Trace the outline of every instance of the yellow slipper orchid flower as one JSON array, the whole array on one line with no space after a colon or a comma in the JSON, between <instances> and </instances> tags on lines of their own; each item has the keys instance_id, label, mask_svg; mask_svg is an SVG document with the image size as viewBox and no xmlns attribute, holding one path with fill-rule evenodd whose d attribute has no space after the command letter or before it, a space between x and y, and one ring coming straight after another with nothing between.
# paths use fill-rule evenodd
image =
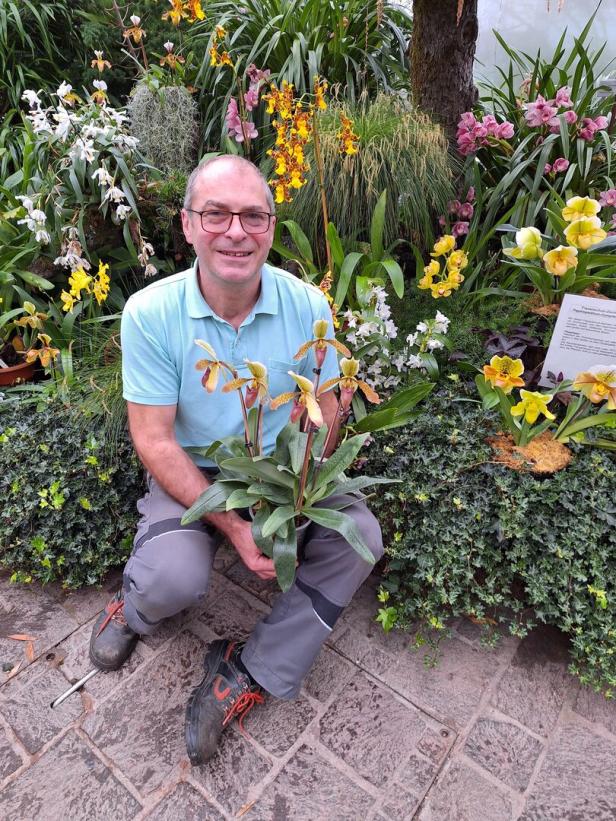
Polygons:
<instances>
[{"instance_id":1,"label":"yellow slipper orchid flower","mask_svg":"<svg viewBox=\"0 0 616 821\"><path fill-rule=\"evenodd\" d=\"M582 217L595 217L599 212L601 207L598 201L587 196L585 197L576 196L567 200L566 206L562 210L562 216L565 221L571 222Z\"/></svg>"},{"instance_id":2,"label":"yellow slipper orchid flower","mask_svg":"<svg viewBox=\"0 0 616 821\"><path fill-rule=\"evenodd\" d=\"M222 392L226 393L235 390L240 390L245 384L247 387L245 401L246 408L251 408L257 399L261 405L265 401L268 392L267 369L262 363L255 361L250 361L246 359L245 362L252 376L245 378L235 378L225 384L222 388Z\"/></svg>"},{"instance_id":3,"label":"yellow slipper orchid flower","mask_svg":"<svg viewBox=\"0 0 616 821\"><path fill-rule=\"evenodd\" d=\"M325 338L329 328L328 320L320 319L314 322L313 329L314 338L303 344L298 350L294 357L295 361L303 358L311 348L314 348L317 367L321 368L327 352L327 346L331 346L344 356L350 357L352 352L343 344L334 338Z\"/></svg>"},{"instance_id":4,"label":"yellow slipper orchid flower","mask_svg":"<svg viewBox=\"0 0 616 821\"><path fill-rule=\"evenodd\" d=\"M525 383L521 376L524 370L524 366L521 359L513 359L506 355L502 357L496 355L491 358L489 365L483 365L483 373L487 383L489 381L493 388L499 387L505 394L509 394L514 387L522 387Z\"/></svg>"},{"instance_id":5,"label":"yellow slipper orchid flower","mask_svg":"<svg viewBox=\"0 0 616 821\"><path fill-rule=\"evenodd\" d=\"M566 238L569 243L579 249L586 250L590 247L604 240L607 235L606 231L601 227L601 222L598 217L582 217L571 222L564 232Z\"/></svg>"},{"instance_id":6,"label":"yellow slipper orchid flower","mask_svg":"<svg viewBox=\"0 0 616 821\"><path fill-rule=\"evenodd\" d=\"M560 277L564 275L569 269L577 267L578 261L578 253L577 248L569 246L560 246L546 253L543 258L544 265L547 272L555 276Z\"/></svg>"},{"instance_id":7,"label":"yellow slipper orchid flower","mask_svg":"<svg viewBox=\"0 0 616 821\"><path fill-rule=\"evenodd\" d=\"M529 391L522 389L520 391L521 401L512 407L510 412L512 416L524 416L524 420L529 424L534 424L541 413L548 419L553 420L557 417L547 409L547 405L553 400L553 394L544 394L534 391Z\"/></svg>"},{"instance_id":8,"label":"yellow slipper orchid flower","mask_svg":"<svg viewBox=\"0 0 616 821\"><path fill-rule=\"evenodd\" d=\"M342 358L340 361L340 368L343 375L339 378L334 378L326 381L319 389L319 396L326 392L334 386L339 386L341 393L341 406L345 409L349 407L354 393L359 389L369 401L375 404L379 404L381 400L377 393L364 381L357 379L357 374L359 370L359 361L351 357L349 358Z\"/></svg>"},{"instance_id":9,"label":"yellow slipper orchid flower","mask_svg":"<svg viewBox=\"0 0 616 821\"><path fill-rule=\"evenodd\" d=\"M610 411L616 409L616 365L596 365L585 372L578 374L575 379L572 386L574 390L580 390L592 404L598 404L607 400L607 407Z\"/></svg>"},{"instance_id":10,"label":"yellow slipper orchid flower","mask_svg":"<svg viewBox=\"0 0 616 821\"><path fill-rule=\"evenodd\" d=\"M203 340L195 338L194 342L206 351L211 358L205 358L198 360L194 367L198 370L203 370L202 385L208 393L213 393L216 389L220 373L223 369L227 369L234 375L232 369L225 363L218 359L216 352L210 344Z\"/></svg>"},{"instance_id":11,"label":"yellow slipper orchid flower","mask_svg":"<svg viewBox=\"0 0 616 821\"><path fill-rule=\"evenodd\" d=\"M315 396L313 383L308 379L292 371L288 371L289 375L294 379L300 390L299 394L296 392L286 392L274 398L270 404L270 408L274 410L290 401L294 401L289 421L294 422L301 418L305 410L308 414L310 420L315 426L320 427L323 425L323 418L321 410Z\"/></svg>"}]
</instances>

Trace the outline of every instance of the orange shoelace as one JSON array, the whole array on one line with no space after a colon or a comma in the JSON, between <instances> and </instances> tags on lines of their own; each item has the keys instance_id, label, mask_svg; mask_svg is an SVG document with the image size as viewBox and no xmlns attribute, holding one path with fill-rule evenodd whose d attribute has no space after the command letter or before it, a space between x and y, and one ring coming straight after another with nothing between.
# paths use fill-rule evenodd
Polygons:
<instances>
[{"instance_id":1,"label":"orange shoelace","mask_svg":"<svg viewBox=\"0 0 616 821\"><path fill-rule=\"evenodd\" d=\"M117 621L122 624L126 625L127 623L123 613L124 599L110 601L105 609L106 611L106 616L101 625L97 633L97 638L112 619Z\"/></svg>"},{"instance_id":2,"label":"orange shoelace","mask_svg":"<svg viewBox=\"0 0 616 821\"><path fill-rule=\"evenodd\" d=\"M263 696L258 692L250 691L242 694L233 705L227 714L223 722L224 727L230 722L233 717L238 716L239 718L238 724L241 734L246 735L243 725L244 717L255 704L263 704L265 700Z\"/></svg>"}]
</instances>

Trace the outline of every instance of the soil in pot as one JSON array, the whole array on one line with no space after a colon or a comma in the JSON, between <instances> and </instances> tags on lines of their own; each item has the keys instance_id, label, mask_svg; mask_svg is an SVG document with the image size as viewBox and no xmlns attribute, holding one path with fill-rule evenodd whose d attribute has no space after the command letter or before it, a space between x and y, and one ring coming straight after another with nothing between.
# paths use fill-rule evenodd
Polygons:
<instances>
[{"instance_id":1,"label":"soil in pot","mask_svg":"<svg viewBox=\"0 0 616 821\"><path fill-rule=\"evenodd\" d=\"M554 440L550 431L545 431L525 446L516 446L510 434L500 433L487 439L495 453L495 461L503 464L512 469L522 472L529 472L546 475L552 474L568 466L574 454L564 445Z\"/></svg>"}]
</instances>

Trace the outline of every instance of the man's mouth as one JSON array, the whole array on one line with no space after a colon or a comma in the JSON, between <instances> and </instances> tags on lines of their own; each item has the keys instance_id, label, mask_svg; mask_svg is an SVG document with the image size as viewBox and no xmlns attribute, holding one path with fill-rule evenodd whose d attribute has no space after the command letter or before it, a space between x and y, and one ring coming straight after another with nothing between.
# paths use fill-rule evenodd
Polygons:
<instances>
[{"instance_id":1,"label":"man's mouth","mask_svg":"<svg viewBox=\"0 0 616 821\"><path fill-rule=\"evenodd\" d=\"M253 252L249 251L231 251L221 250L218 252L228 257L237 258L243 258L248 256Z\"/></svg>"}]
</instances>

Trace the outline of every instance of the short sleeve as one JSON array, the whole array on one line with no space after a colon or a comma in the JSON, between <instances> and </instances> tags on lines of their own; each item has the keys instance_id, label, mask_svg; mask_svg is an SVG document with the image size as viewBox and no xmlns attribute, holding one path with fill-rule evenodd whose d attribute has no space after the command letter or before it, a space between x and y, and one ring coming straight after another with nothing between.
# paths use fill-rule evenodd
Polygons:
<instances>
[{"instance_id":1,"label":"short sleeve","mask_svg":"<svg viewBox=\"0 0 616 821\"><path fill-rule=\"evenodd\" d=\"M315 320L324 319L328 321L328 330L326 338L331 339L335 338L335 332L331 313L328 302L324 295L316 294L311 301L313 318L312 316L311 330ZM320 385L330 379L338 378L340 374L338 362L338 354L333 346L328 345L326 355L321 370ZM311 349L303 361L302 374L312 379L313 374L313 370L316 366L316 362L313 348Z\"/></svg>"},{"instance_id":2,"label":"short sleeve","mask_svg":"<svg viewBox=\"0 0 616 821\"><path fill-rule=\"evenodd\" d=\"M128 401L140 404L161 405L172 405L178 402L180 382L179 376L165 343L164 333L160 326L156 329L156 322L138 303L129 299L123 311L121 326L123 396Z\"/></svg>"}]
</instances>

